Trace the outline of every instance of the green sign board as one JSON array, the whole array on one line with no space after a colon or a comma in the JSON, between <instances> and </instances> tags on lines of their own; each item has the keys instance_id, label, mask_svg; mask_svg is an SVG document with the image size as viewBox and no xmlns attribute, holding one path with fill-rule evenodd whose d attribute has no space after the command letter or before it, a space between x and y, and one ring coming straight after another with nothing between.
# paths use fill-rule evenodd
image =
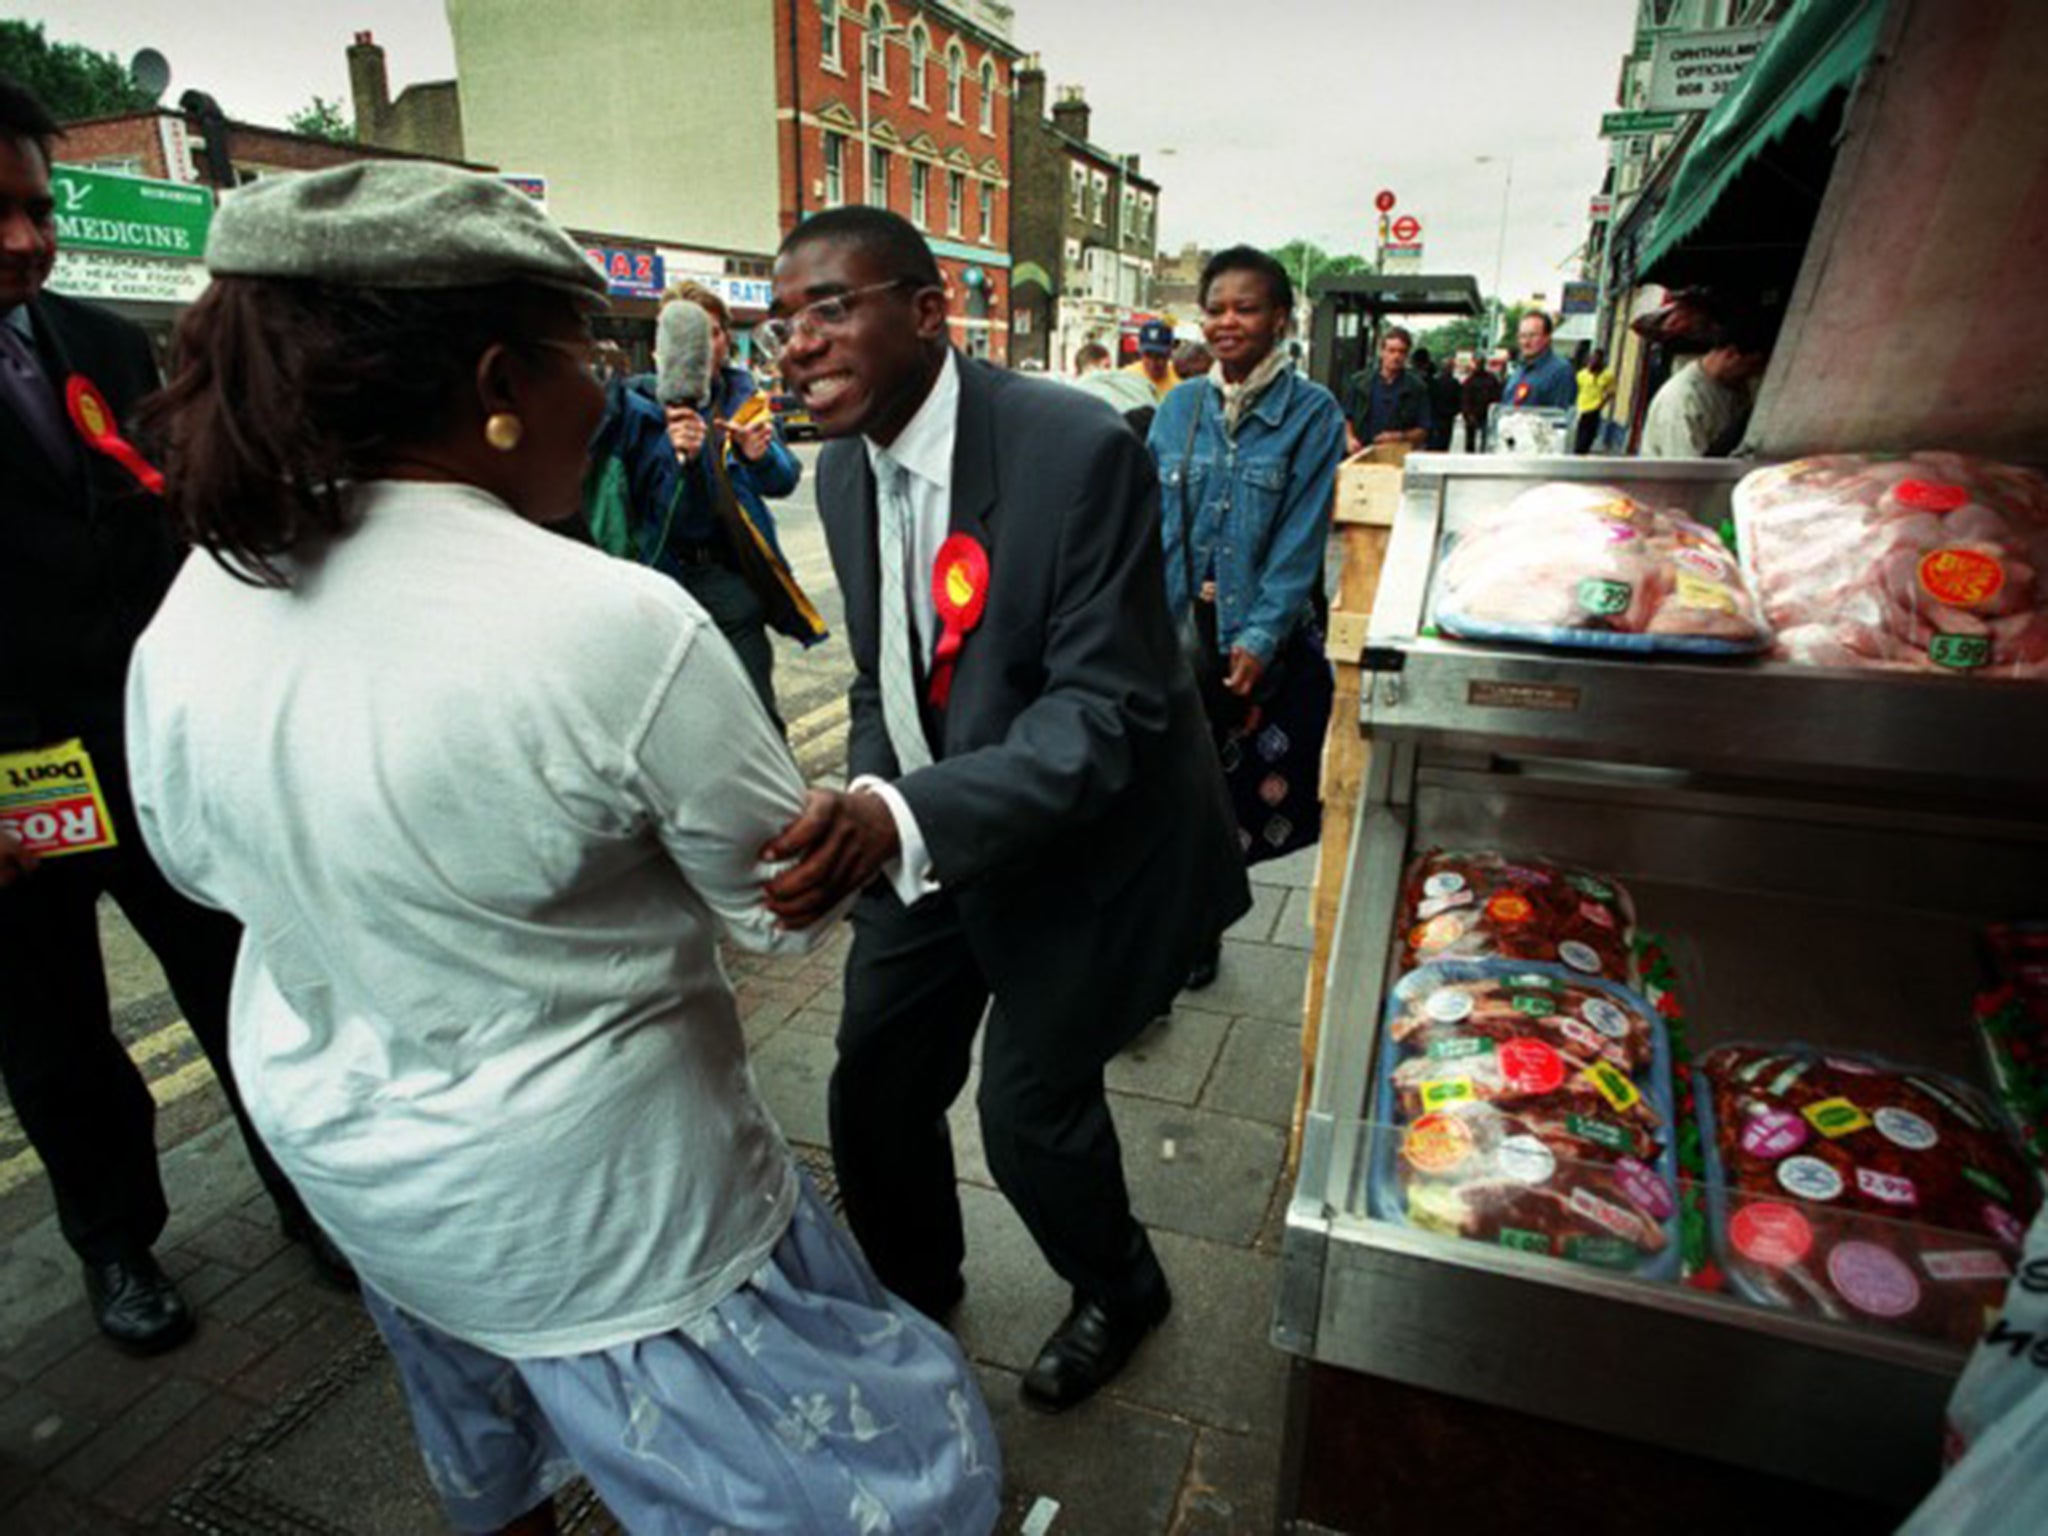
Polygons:
<instances>
[{"instance_id":1,"label":"green sign board","mask_svg":"<svg viewBox=\"0 0 2048 1536\"><path fill-rule=\"evenodd\" d=\"M214 206L212 193L203 187L59 165L52 167L51 179L60 249L99 251L195 261L202 259Z\"/></svg>"},{"instance_id":2,"label":"green sign board","mask_svg":"<svg viewBox=\"0 0 2048 1536\"><path fill-rule=\"evenodd\" d=\"M1671 112L1626 111L1602 114L1600 137L1609 138L1670 132L1678 128L1686 114Z\"/></svg>"}]
</instances>

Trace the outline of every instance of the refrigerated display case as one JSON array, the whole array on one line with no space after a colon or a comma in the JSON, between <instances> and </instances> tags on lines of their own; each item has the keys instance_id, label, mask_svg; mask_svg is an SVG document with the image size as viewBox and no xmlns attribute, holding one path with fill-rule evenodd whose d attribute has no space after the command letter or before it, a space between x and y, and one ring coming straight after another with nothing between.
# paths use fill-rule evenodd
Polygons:
<instances>
[{"instance_id":1,"label":"refrigerated display case","mask_svg":"<svg viewBox=\"0 0 2048 1536\"><path fill-rule=\"evenodd\" d=\"M1943 1403L1963 1356L1955 1344L1759 1306L1741 1298L1416 1229L1374 1214L1373 1159L1392 1128L1375 1120L1375 1074L1405 867L1428 847L1486 848L1549 858L1618 876L1676 961L1695 1054L1732 1040L1793 1040L1868 1052L1982 1084L1969 1015L1981 926L2041 906L2048 866L2048 689L2025 683L1806 668L1750 658L1674 659L1466 643L1434 635L1429 622L1431 583L1445 543L1467 519L1545 480L1595 481L1719 525L1744 466L1723 461L1561 460L1412 455L1364 654L1358 724L1370 752L1327 973L1298 1174L1287 1215L1273 1338L1303 1364L1419 1387L1812 1485L1902 1504L1925 1490L1938 1471ZM1316 1429L1297 1390L1282 1459L1293 1468L1314 1456Z\"/></svg>"}]
</instances>

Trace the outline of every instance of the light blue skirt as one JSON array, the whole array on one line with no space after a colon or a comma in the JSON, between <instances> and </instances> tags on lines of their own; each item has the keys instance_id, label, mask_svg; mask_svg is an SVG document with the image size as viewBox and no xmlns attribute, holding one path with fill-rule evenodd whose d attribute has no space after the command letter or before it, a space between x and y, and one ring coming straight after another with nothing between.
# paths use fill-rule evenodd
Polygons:
<instances>
[{"instance_id":1,"label":"light blue skirt","mask_svg":"<svg viewBox=\"0 0 2048 1536\"><path fill-rule=\"evenodd\" d=\"M450 1338L364 1287L365 1302L397 1362L426 1468L453 1526L462 1531L492 1531L546 1500L580 1472L633 1536L758 1532L861 1536L986 1536L1001 1508L1001 1454L973 1375L949 1333L883 1289L805 1179L790 1226L760 1272L686 1327L599 1352L561 1358L507 1359Z\"/></svg>"}]
</instances>

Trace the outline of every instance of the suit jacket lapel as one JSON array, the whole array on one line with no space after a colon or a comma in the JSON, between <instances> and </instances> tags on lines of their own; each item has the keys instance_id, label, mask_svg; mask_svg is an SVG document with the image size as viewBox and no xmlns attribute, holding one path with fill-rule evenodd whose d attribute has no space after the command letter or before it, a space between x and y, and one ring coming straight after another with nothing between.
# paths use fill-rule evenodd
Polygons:
<instances>
[{"instance_id":1,"label":"suit jacket lapel","mask_svg":"<svg viewBox=\"0 0 2048 1536\"><path fill-rule=\"evenodd\" d=\"M996 447L992 405L993 371L988 365L962 357L957 359L959 396L955 435L949 533L970 535L989 550L988 523L994 511L997 496Z\"/></svg>"},{"instance_id":2,"label":"suit jacket lapel","mask_svg":"<svg viewBox=\"0 0 2048 1536\"><path fill-rule=\"evenodd\" d=\"M78 446L76 479L50 457L44 446L12 410L0 406L0 461L42 480L45 493L54 493L65 502L80 495L91 496L91 480L82 443ZM57 393L61 408L63 387L72 370L68 352L42 306L32 298L27 305L36 348L45 374Z\"/></svg>"},{"instance_id":3,"label":"suit jacket lapel","mask_svg":"<svg viewBox=\"0 0 2048 1536\"><path fill-rule=\"evenodd\" d=\"M877 490L865 449L858 438L828 447L824 463L826 484L821 486L821 514L838 526L837 546L843 554L839 575L850 644L873 658L877 645L879 575L876 556Z\"/></svg>"}]
</instances>

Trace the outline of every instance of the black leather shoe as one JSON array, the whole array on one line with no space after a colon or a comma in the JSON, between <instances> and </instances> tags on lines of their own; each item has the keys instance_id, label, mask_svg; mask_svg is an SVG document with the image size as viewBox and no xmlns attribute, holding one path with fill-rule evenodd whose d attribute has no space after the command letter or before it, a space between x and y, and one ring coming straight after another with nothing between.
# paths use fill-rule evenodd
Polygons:
<instances>
[{"instance_id":1,"label":"black leather shoe","mask_svg":"<svg viewBox=\"0 0 2048 1536\"><path fill-rule=\"evenodd\" d=\"M1220 943L1210 946L1200 954L1188 973L1183 990L1194 991L1204 990L1215 982L1219 974L1221 953Z\"/></svg>"},{"instance_id":2,"label":"black leather shoe","mask_svg":"<svg viewBox=\"0 0 2048 1536\"><path fill-rule=\"evenodd\" d=\"M85 1288L99 1329L114 1343L132 1353L146 1355L169 1350L185 1340L193 1331L194 1321L175 1285L147 1253L138 1258L100 1263L87 1262L84 1267Z\"/></svg>"},{"instance_id":3,"label":"black leather shoe","mask_svg":"<svg viewBox=\"0 0 2048 1536\"><path fill-rule=\"evenodd\" d=\"M281 1208L279 1214L280 1230L287 1240L304 1245L318 1277L333 1289L354 1294L359 1290L359 1280L350 1263L318 1224L304 1212L287 1212Z\"/></svg>"},{"instance_id":4,"label":"black leather shoe","mask_svg":"<svg viewBox=\"0 0 2048 1536\"><path fill-rule=\"evenodd\" d=\"M1072 1310L1047 1341L1021 1383L1021 1397L1028 1406L1049 1413L1064 1411L1090 1398L1122 1370L1142 1340L1167 1316L1171 1305L1171 1294L1162 1286L1156 1300L1136 1315L1115 1316L1098 1302L1077 1297Z\"/></svg>"}]
</instances>

